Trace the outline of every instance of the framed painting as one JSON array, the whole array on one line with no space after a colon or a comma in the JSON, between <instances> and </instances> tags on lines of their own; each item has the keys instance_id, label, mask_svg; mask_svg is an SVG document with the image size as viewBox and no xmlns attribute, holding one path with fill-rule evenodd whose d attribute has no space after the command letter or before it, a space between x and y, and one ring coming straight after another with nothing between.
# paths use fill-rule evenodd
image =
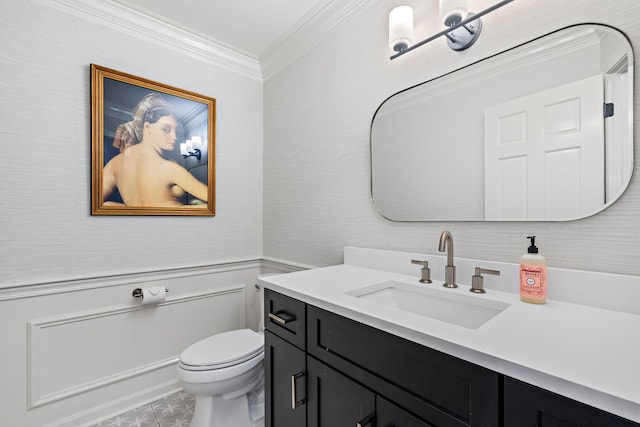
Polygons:
<instances>
[{"instance_id":1,"label":"framed painting","mask_svg":"<svg viewBox=\"0 0 640 427\"><path fill-rule=\"evenodd\" d=\"M215 131L216 99L100 66L91 63L92 174L92 215L170 215L215 216Z\"/></svg>"}]
</instances>

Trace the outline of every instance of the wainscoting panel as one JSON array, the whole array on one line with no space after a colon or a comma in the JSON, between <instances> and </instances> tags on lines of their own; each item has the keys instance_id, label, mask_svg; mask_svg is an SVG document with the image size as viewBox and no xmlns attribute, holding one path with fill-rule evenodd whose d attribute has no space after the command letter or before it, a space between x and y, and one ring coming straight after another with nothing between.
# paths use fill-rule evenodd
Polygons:
<instances>
[{"instance_id":1,"label":"wainscoting panel","mask_svg":"<svg viewBox=\"0 0 640 427\"><path fill-rule=\"evenodd\" d=\"M175 369L179 354L192 343L216 333L246 327L254 329L258 327L260 307L255 285L257 276L264 273L284 273L304 268L279 260L267 261L252 258L225 260L206 265L61 281L0 288L0 322L2 333L0 375L0 383L6 392L0 400L0 425L27 427L87 427L127 411L150 403L180 390ZM141 305L140 299L132 296L133 289L160 285L169 289L166 300L156 305Z\"/></svg>"},{"instance_id":2,"label":"wainscoting panel","mask_svg":"<svg viewBox=\"0 0 640 427\"><path fill-rule=\"evenodd\" d=\"M245 327L245 284L184 295L168 299L157 305L136 305L109 307L57 317L33 320L28 323L28 345L29 407L32 408L152 371L175 363L181 351L191 344L213 333Z\"/></svg>"}]
</instances>

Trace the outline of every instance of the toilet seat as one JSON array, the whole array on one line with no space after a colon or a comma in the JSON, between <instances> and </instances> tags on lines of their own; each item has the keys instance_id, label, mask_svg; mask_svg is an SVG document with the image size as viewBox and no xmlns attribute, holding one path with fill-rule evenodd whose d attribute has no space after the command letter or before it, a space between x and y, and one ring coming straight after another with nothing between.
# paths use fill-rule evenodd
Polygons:
<instances>
[{"instance_id":1,"label":"toilet seat","mask_svg":"<svg viewBox=\"0 0 640 427\"><path fill-rule=\"evenodd\" d=\"M225 332L208 337L193 344L183 351L180 355L179 365L182 369L190 371L205 371L221 369L241 364L258 356L264 351L264 336L250 329L242 329Z\"/></svg>"}]
</instances>

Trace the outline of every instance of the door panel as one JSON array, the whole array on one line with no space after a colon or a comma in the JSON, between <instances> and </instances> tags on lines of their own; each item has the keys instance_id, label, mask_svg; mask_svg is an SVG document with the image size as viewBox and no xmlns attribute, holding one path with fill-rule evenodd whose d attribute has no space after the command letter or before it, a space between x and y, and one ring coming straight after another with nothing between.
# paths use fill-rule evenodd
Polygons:
<instances>
[{"instance_id":1,"label":"door panel","mask_svg":"<svg viewBox=\"0 0 640 427\"><path fill-rule=\"evenodd\" d=\"M485 109L485 220L543 220L551 218L573 218L598 210L605 202L604 121L602 110L604 99L603 78L601 74L586 79L516 99Z\"/></svg>"},{"instance_id":2,"label":"door panel","mask_svg":"<svg viewBox=\"0 0 640 427\"><path fill-rule=\"evenodd\" d=\"M304 402L306 395L305 377L294 378L295 388L292 379L297 374L306 372L306 361L304 352L271 332L265 330L265 376L266 398L265 417L266 427L300 427L306 425L306 406ZM300 404L294 408L291 401L295 398ZM292 396L295 390L297 396Z\"/></svg>"},{"instance_id":3,"label":"door panel","mask_svg":"<svg viewBox=\"0 0 640 427\"><path fill-rule=\"evenodd\" d=\"M375 422L375 397L374 393L312 357L308 357L309 391L308 414L308 427L355 427L359 422L362 427L373 427Z\"/></svg>"}]
</instances>

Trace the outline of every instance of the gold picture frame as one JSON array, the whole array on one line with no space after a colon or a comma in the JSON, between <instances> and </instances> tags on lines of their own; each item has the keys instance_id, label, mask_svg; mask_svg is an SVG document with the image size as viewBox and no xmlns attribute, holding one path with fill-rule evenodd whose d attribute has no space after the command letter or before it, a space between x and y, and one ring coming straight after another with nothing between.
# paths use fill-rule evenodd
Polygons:
<instances>
[{"instance_id":1,"label":"gold picture frame","mask_svg":"<svg viewBox=\"0 0 640 427\"><path fill-rule=\"evenodd\" d=\"M215 216L215 133L216 99L97 65L91 63L92 184L92 215L170 215Z\"/></svg>"}]
</instances>

